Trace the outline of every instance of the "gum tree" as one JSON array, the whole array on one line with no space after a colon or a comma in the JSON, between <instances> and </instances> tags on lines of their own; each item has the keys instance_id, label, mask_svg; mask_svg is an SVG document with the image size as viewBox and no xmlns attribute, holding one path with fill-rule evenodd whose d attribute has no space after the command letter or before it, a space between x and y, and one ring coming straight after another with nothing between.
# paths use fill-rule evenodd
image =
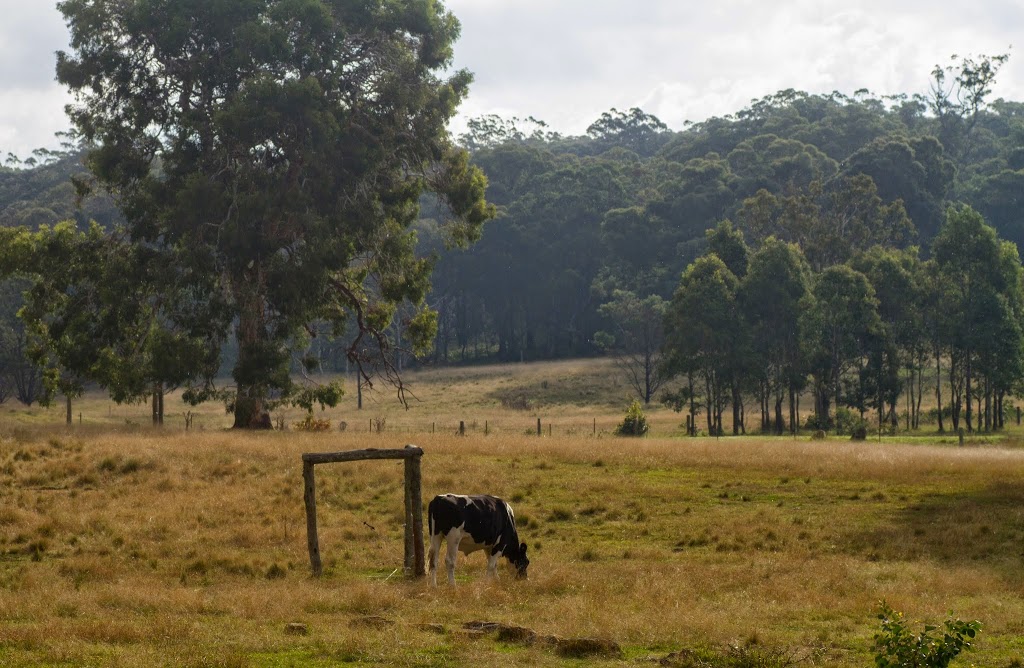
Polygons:
<instances>
[{"instance_id":1,"label":"gum tree","mask_svg":"<svg viewBox=\"0 0 1024 668\"><path fill-rule=\"evenodd\" d=\"M485 178L451 142L445 126L467 91L472 76L464 70L445 75L460 24L434 0L65 0L57 4L71 31L71 51L58 53L57 77L75 96L67 111L80 137L92 147L85 160L97 184L113 193L124 216L128 240L171 257L178 281L215 279L214 297L222 301L240 350L233 374L235 427L270 426L267 410L272 398L297 400L306 405L336 402L340 387L320 386L300 391L289 374L298 352L322 328L351 332L347 355L368 381L368 362L389 368L387 331L401 302L419 306L404 322L406 342L422 351L433 337L437 317L423 305L432 263L415 255L411 224L417 219L420 196L434 192L452 211L446 234L454 244L473 240L493 210L484 202Z\"/></svg>"}]
</instances>

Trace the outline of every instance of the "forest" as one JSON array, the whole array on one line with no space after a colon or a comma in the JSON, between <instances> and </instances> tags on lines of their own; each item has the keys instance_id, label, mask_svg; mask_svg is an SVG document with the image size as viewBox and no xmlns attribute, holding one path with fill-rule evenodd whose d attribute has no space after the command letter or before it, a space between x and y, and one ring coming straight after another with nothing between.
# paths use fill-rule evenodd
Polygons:
<instances>
[{"instance_id":1,"label":"forest","mask_svg":"<svg viewBox=\"0 0 1024 668\"><path fill-rule=\"evenodd\" d=\"M742 431L756 414L762 430L779 433L802 426L832 428L853 413L862 427L873 408L879 427L920 426L924 388L935 394L937 428L996 429L1002 424L1008 403L1024 376L1019 245L1024 239L1024 103L992 98L991 87L1007 55L957 58L922 75L927 95L815 94L785 89L731 115L673 129L639 109L607 111L580 136L562 136L537 119L486 117L471 120L457 141L487 178L486 200L497 208L475 244L453 248L446 230L448 212L431 195L420 196L416 253L433 266L426 303L437 316L432 352L416 358L406 352L404 324L416 309L398 304L379 343L394 356L388 370L410 365L522 361L608 355L615 356L643 402L665 401L687 414L693 432ZM12 155L0 172L0 224L7 228L50 231L67 219L83 238L117 229L122 222L109 196L84 191L83 147L70 143L60 152L41 151L24 161ZM21 277L5 282L0 300L0 397L32 402L44 395L45 354L36 340L34 361L26 360L34 332L15 317L31 278ZM337 373L348 365L352 329L333 327L297 344L292 366ZM206 375L225 374L238 359L237 346L220 332L205 332L198 338L219 339L219 354L203 358ZM814 398L814 424L797 425L799 395L809 390ZM136 384L121 397L146 395L151 386ZM168 378L169 387L190 384L196 378ZM32 298L38 322L49 317ZM80 373L67 389L89 381Z\"/></svg>"}]
</instances>

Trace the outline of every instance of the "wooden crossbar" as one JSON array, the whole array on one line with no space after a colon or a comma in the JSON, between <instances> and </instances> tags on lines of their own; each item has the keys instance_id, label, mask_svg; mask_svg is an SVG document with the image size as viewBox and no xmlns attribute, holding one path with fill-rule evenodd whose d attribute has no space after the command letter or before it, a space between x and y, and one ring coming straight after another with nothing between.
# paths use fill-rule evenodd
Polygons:
<instances>
[{"instance_id":1,"label":"wooden crossbar","mask_svg":"<svg viewBox=\"0 0 1024 668\"><path fill-rule=\"evenodd\" d=\"M316 487L314 467L318 464L385 459L405 459L405 555L404 564L407 575L418 577L425 575L425 557L424 553L421 460L424 451L416 445L408 445L402 449L366 449L327 453L306 453L302 454L305 504L307 525L307 540L312 572L315 577L322 575L322 563L319 546L316 503Z\"/></svg>"}]
</instances>

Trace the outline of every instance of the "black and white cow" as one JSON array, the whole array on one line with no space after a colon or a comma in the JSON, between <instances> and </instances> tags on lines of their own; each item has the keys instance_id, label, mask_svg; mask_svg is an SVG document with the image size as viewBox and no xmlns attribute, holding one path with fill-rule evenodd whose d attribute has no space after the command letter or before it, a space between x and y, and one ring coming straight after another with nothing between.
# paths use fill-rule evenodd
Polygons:
<instances>
[{"instance_id":1,"label":"black and white cow","mask_svg":"<svg viewBox=\"0 0 1024 668\"><path fill-rule=\"evenodd\" d=\"M481 549L488 550L487 576L495 577L499 558L504 555L516 569L519 577L526 578L529 561L527 557L527 544L519 542L512 508L503 499L488 495L462 495L446 494L434 497L428 505L428 522L430 538L429 565L432 584L436 586L437 565L442 539L447 542L446 563L449 584L455 585L454 571L458 551L468 554Z\"/></svg>"}]
</instances>

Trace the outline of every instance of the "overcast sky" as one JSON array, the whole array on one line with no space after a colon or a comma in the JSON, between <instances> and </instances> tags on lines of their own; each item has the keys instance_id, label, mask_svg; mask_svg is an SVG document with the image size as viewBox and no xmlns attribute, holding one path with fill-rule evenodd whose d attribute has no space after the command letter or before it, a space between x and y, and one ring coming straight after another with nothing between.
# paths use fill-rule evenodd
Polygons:
<instances>
[{"instance_id":1,"label":"overcast sky","mask_svg":"<svg viewBox=\"0 0 1024 668\"><path fill-rule=\"evenodd\" d=\"M879 94L927 92L930 72L935 64L947 64L951 55L1006 53L1024 27L1024 0L447 0L446 4L462 22L462 37L456 47L456 66L470 69L477 76L470 97L462 107L462 118L494 113L504 116L535 116L564 134L579 134L604 111L638 106L679 130L685 122L738 111L752 100L788 87L819 94L836 90L849 94L863 87ZM54 52L66 47L67 31L53 0L0 0L0 151L26 157L33 148L57 146L53 134L68 127L63 111L66 96L53 80ZM1024 101L1024 54L1011 52L1010 60L1001 73L993 96Z\"/></svg>"}]
</instances>

